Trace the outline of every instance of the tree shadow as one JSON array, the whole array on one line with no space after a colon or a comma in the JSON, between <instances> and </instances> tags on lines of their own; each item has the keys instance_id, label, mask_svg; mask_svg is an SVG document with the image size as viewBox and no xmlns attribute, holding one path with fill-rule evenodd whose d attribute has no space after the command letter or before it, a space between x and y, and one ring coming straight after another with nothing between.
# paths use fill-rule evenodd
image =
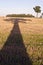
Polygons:
<instances>
[{"instance_id":1,"label":"tree shadow","mask_svg":"<svg viewBox=\"0 0 43 65\"><path fill-rule=\"evenodd\" d=\"M18 24L20 20L23 21L26 21L24 19L20 19L14 18L16 19L10 19L6 21L10 21L11 20L14 24L13 28L6 42L5 43L5 44L2 49L1 51L0 49L0 65L32 65L32 60L30 59L28 54L27 53L23 40L22 35L20 31L19 26ZM23 23L24 23L25 22L23 22Z\"/></svg>"},{"instance_id":2,"label":"tree shadow","mask_svg":"<svg viewBox=\"0 0 43 65\"><path fill-rule=\"evenodd\" d=\"M19 22L22 22L22 20L25 24L26 22L27 21L31 21L33 20L26 18L28 19L19 17L13 18L8 17L10 18L8 19L4 19L4 21L13 21L14 22L16 18Z\"/></svg>"}]
</instances>

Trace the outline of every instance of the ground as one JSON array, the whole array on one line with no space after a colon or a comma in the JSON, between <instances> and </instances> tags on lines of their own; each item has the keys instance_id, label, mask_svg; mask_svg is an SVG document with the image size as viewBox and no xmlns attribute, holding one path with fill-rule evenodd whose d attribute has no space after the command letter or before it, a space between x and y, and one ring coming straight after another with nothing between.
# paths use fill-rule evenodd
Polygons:
<instances>
[{"instance_id":1,"label":"ground","mask_svg":"<svg viewBox=\"0 0 43 65\"><path fill-rule=\"evenodd\" d=\"M42 18L21 18L21 17L20 18L11 18L11 17L0 17L0 52L3 48L7 40L9 40L9 35L11 37L10 35L11 35L11 33L13 31L13 33L12 33L12 37L14 35L14 33L17 33L18 34L18 32L20 33L20 35L18 35L21 36L24 44L23 44L25 46L27 55L28 54L29 58L32 60L33 65L37 64L36 65L43 65L43 19ZM15 37L16 39L18 39L15 43L18 42L19 39L18 39L18 37L17 38ZM12 38L13 42L15 41ZM16 23L13 22L16 21ZM15 30L12 29L15 28ZM18 46L17 49L18 49ZM10 43L12 42L12 41ZM9 43L7 42L7 43ZM19 30L19 31L18 30ZM20 37L19 37L20 38ZM11 39L10 39L11 40ZM20 41L21 42L21 41Z\"/></svg>"}]
</instances>

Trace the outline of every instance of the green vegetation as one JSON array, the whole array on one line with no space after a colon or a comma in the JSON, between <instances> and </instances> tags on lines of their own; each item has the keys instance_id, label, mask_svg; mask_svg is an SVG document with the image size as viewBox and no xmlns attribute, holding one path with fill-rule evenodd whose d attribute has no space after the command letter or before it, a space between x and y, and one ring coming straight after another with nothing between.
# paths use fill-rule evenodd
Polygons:
<instances>
[{"instance_id":1,"label":"green vegetation","mask_svg":"<svg viewBox=\"0 0 43 65\"><path fill-rule=\"evenodd\" d=\"M9 14L5 16L8 17L35 17L31 14L26 14L28 15L24 14Z\"/></svg>"},{"instance_id":2,"label":"green vegetation","mask_svg":"<svg viewBox=\"0 0 43 65\"><path fill-rule=\"evenodd\" d=\"M36 6L33 8L36 13L37 13L37 17L38 17L38 13L42 12L41 11L40 7L41 8L40 6Z\"/></svg>"}]
</instances>

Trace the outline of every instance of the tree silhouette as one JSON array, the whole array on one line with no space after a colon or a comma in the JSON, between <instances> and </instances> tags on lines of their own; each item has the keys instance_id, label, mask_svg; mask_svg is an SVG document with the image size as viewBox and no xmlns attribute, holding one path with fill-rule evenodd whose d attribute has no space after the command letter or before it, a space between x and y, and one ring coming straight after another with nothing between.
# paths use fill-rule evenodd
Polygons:
<instances>
[{"instance_id":1,"label":"tree silhouette","mask_svg":"<svg viewBox=\"0 0 43 65\"><path fill-rule=\"evenodd\" d=\"M41 8L40 6L36 6L33 8L36 13L37 13L37 17L38 17L38 13L42 12L41 11L40 7Z\"/></svg>"},{"instance_id":2,"label":"tree silhouette","mask_svg":"<svg viewBox=\"0 0 43 65\"><path fill-rule=\"evenodd\" d=\"M14 24L13 28L6 42L5 43L5 44L0 52L0 65L32 65L32 63L31 59L30 59L28 54L27 54L25 46L23 40L19 27L18 23L21 21L26 21L24 20L26 19L21 19L15 18L17 19L9 19L6 21L10 21L11 20ZM23 22L23 23L24 23L25 22Z\"/></svg>"}]
</instances>

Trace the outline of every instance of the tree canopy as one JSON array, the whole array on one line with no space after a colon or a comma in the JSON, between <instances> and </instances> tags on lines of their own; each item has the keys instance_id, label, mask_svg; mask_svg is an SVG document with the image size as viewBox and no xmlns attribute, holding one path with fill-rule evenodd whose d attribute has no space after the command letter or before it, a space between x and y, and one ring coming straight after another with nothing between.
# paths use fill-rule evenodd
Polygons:
<instances>
[{"instance_id":1,"label":"tree canopy","mask_svg":"<svg viewBox=\"0 0 43 65\"><path fill-rule=\"evenodd\" d=\"M33 8L36 13L37 13L37 17L38 17L38 13L42 12L41 11L40 7L41 8L40 6L36 6Z\"/></svg>"}]
</instances>

